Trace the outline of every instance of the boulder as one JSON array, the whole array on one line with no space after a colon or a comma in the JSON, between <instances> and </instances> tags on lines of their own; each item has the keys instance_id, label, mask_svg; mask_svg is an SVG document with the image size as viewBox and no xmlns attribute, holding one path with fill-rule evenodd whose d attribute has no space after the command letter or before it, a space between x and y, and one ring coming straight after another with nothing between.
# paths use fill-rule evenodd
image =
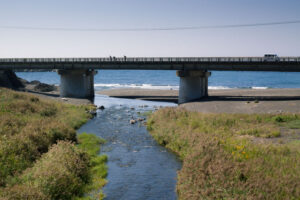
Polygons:
<instances>
[{"instance_id":1,"label":"boulder","mask_svg":"<svg viewBox=\"0 0 300 200\"><path fill-rule=\"evenodd\" d=\"M38 83L34 88L35 91L42 92L48 92L55 91L56 89L55 85L51 85L43 83Z\"/></svg>"},{"instance_id":2,"label":"boulder","mask_svg":"<svg viewBox=\"0 0 300 200\"><path fill-rule=\"evenodd\" d=\"M24 84L22 83L21 79L18 78L15 73L11 70L0 70L0 87L4 87L12 89L19 89L24 88Z\"/></svg>"},{"instance_id":3,"label":"boulder","mask_svg":"<svg viewBox=\"0 0 300 200\"><path fill-rule=\"evenodd\" d=\"M34 81L31 81L28 83L36 85L40 83L41 83L41 82L37 80L32 80Z\"/></svg>"}]
</instances>

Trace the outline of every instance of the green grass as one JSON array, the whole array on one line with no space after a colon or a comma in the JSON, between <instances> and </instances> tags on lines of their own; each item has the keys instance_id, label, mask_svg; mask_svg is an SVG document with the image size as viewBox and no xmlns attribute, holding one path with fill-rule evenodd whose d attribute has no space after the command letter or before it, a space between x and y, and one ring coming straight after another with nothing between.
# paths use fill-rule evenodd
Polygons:
<instances>
[{"instance_id":1,"label":"green grass","mask_svg":"<svg viewBox=\"0 0 300 200\"><path fill-rule=\"evenodd\" d=\"M293 114L282 114L278 115L266 114L205 114L194 112L188 112L184 110L176 108L166 108L153 113L148 120L148 129L154 138L160 143L176 153L183 161L183 167L178 174L177 191L180 199L300 199L300 151L299 140L295 140L282 144L276 143L272 143L272 138L276 138L281 137L281 127L297 127L297 125L290 126L298 123L299 115Z\"/></svg>"},{"instance_id":2,"label":"green grass","mask_svg":"<svg viewBox=\"0 0 300 200\"><path fill-rule=\"evenodd\" d=\"M107 160L107 156L105 155L99 155L100 147L100 145L104 143L105 141L92 134L83 133L79 135L78 136L78 144L77 146L84 151L90 156L90 164L91 168L90 171L90 175L91 179L88 185L86 185L85 190L85 197L75 198L78 200L85 200L102 199L104 198L104 194L102 193L101 189L106 183L105 177L107 176L107 168L106 164Z\"/></svg>"},{"instance_id":3,"label":"green grass","mask_svg":"<svg viewBox=\"0 0 300 200\"><path fill-rule=\"evenodd\" d=\"M96 108L92 105L86 105L78 106L66 104L28 94L0 88L0 198L15 199L74 199L68 194L77 195L81 195L85 192L89 193L93 190L99 190L105 183L105 178L107 171L105 164L107 156L97 156L99 151L100 145L103 141L91 135L83 135L79 144L75 146L78 142L75 129L77 129L92 117L87 111ZM77 174L80 170L88 172L86 175ZM70 169L77 169L77 166L79 171L74 172ZM66 141L66 145L62 145L62 141ZM57 161L57 165L51 165ZM56 160L62 158L61 162ZM97 192L98 197L102 195ZM75 161L77 163L72 167ZM49 192L47 189L52 188Z\"/></svg>"},{"instance_id":4,"label":"green grass","mask_svg":"<svg viewBox=\"0 0 300 200\"><path fill-rule=\"evenodd\" d=\"M150 111L146 111L139 114L141 116L147 117L151 115L152 113L151 109Z\"/></svg>"},{"instance_id":5,"label":"green grass","mask_svg":"<svg viewBox=\"0 0 300 200\"><path fill-rule=\"evenodd\" d=\"M287 124L285 126L292 129L300 129L300 118L299 120L295 120L287 122Z\"/></svg>"}]
</instances>

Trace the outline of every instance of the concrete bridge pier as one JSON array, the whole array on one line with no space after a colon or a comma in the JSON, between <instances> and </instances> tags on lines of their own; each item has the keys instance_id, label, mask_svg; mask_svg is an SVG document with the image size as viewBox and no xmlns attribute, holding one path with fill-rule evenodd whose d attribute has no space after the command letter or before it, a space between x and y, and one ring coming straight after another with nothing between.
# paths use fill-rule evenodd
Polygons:
<instances>
[{"instance_id":1,"label":"concrete bridge pier","mask_svg":"<svg viewBox=\"0 0 300 200\"><path fill-rule=\"evenodd\" d=\"M177 71L177 76L180 77L180 82L179 93L178 104L186 103L187 102L198 99L208 96L208 78L211 74L210 72L204 71L200 71L196 70L198 71Z\"/></svg>"},{"instance_id":2,"label":"concrete bridge pier","mask_svg":"<svg viewBox=\"0 0 300 200\"><path fill-rule=\"evenodd\" d=\"M73 69L75 70L58 70L58 74L60 75L60 96L63 97L88 98L90 98L94 97L94 76L97 72L93 70Z\"/></svg>"}]
</instances>

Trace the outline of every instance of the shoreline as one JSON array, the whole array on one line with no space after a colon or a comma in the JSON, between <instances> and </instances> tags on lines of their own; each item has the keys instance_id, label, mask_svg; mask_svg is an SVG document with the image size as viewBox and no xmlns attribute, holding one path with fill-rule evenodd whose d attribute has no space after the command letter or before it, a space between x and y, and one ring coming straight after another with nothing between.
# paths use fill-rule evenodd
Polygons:
<instances>
[{"instance_id":1,"label":"shoreline","mask_svg":"<svg viewBox=\"0 0 300 200\"><path fill-rule=\"evenodd\" d=\"M244 113L248 114L255 113L300 113L300 89L286 88L288 89L231 89L213 90L209 90L209 97L179 105L180 107L190 111L194 111L206 113ZM178 94L178 90L164 90L142 89L112 89L108 90L96 91L96 94L105 95L110 97L156 101L160 101L177 102Z\"/></svg>"}]
</instances>

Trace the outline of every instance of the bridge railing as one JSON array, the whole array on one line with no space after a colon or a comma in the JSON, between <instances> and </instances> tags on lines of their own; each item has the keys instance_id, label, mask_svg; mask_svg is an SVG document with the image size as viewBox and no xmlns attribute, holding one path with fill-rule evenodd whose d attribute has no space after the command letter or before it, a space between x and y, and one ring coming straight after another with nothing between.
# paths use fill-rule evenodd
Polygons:
<instances>
[{"instance_id":1,"label":"bridge railing","mask_svg":"<svg viewBox=\"0 0 300 200\"><path fill-rule=\"evenodd\" d=\"M176 63L185 62L183 63L190 62L264 62L266 61L264 57L134 57L136 58L130 57L104 57L102 58L4 58L0 59L0 63L55 63L53 62L64 63L66 62L71 63L77 63L75 62L84 63L92 63L96 62L100 63L121 62L137 62L158 63L178 62ZM300 62L300 57L281 57L273 62Z\"/></svg>"}]
</instances>

